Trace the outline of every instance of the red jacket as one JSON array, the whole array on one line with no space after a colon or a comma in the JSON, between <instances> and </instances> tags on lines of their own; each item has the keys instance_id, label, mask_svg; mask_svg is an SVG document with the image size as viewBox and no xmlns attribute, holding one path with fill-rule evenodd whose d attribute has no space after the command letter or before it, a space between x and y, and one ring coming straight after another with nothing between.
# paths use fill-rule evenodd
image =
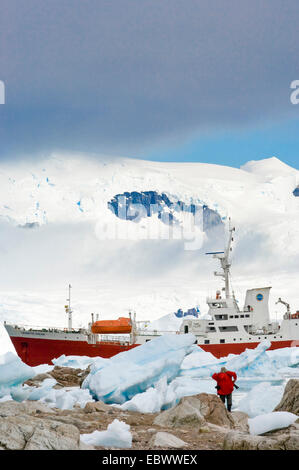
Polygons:
<instances>
[{"instance_id":1,"label":"red jacket","mask_svg":"<svg viewBox=\"0 0 299 470\"><path fill-rule=\"evenodd\" d=\"M234 387L234 383L237 379L237 376L235 372L227 371L226 372L214 373L211 377L216 381L218 386L220 387L217 391L218 394L223 395L227 395L233 392Z\"/></svg>"}]
</instances>

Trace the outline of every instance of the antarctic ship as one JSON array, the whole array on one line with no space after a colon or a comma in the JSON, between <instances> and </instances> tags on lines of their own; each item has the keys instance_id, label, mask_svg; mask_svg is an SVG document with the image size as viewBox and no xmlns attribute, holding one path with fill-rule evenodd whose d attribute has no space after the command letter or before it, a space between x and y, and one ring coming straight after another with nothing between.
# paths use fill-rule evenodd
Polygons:
<instances>
[{"instance_id":1,"label":"antarctic ship","mask_svg":"<svg viewBox=\"0 0 299 470\"><path fill-rule=\"evenodd\" d=\"M271 286L256 288L247 290L243 309L240 309L234 293L230 286L230 269L231 265L230 256L232 249L233 233L236 229L230 225L228 242L225 251L208 253L220 261L221 271L213 273L224 280L224 286L221 290L217 290L215 296L207 298L207 303L209 308L207 318L183 318L180 329L172 334L186 334L191 333L195 336L197 345L218 358L226 356L231 353L239 354L248 349L255 348L262 341L266 339L272 343L269 349L275 349L299 346L299 310L292 314L288 303L279 298L277 302L285 305L286 311L281 322L271 322L268 307L269 297ZM33 366L46 363L52 365L52 360L62 355L97 356L108 358L126 350L139 346L152 339L163 334L163 332L144 327L144 322L136 322L136 315L129 314L129 317L122 317L117 320L100 320L92 314L87 328L73 329L72 324L72 312L69 287L69 293L68 304L65 308L68 318L68 327L64 329L58 328L28 328L3 322L19 357L27 364Z\"/></svg>"}]
</instances>

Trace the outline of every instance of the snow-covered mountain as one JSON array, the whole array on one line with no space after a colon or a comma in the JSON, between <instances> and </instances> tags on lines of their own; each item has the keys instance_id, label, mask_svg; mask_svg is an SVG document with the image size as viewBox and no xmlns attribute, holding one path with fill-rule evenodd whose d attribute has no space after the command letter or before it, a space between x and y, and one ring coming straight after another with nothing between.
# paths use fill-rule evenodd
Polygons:
<instances>
[{"instance_id":1,"label":"snow-covered mountain","mask_svg":"<svg viewBox=\"0 0 299 470\"><path fill-rule=\"evenodd\" d=\"M273 303L279 297L287 297L293 306L299 308L297 286L299 259L299 199L294 192L299 182L299 171L288 166L275 157L263 160L249 162L240 169L201 163L163 163L124 158L108 158L78 154L54 154L36 161L0 163L0 222L1 226L0 241L0 319L64 325L66 320L63 311L68 282L73 284L74 320L77 324L85 324L91 311L99 312L103 317L125 315L129 308L135 310L140 320L156 319L182 308L187 309L199 304L201 312L205 313L205 297L219 286L219 280L212 276L217 267L216 261L204 255L205 251L224 248L228 216L236 227L233 257L233 286L242 303L246 288L264 285L273 285L272 307L280 317L283 311ZM123 215L114 210L116 203Z\"/></svg>"}]
</instances>

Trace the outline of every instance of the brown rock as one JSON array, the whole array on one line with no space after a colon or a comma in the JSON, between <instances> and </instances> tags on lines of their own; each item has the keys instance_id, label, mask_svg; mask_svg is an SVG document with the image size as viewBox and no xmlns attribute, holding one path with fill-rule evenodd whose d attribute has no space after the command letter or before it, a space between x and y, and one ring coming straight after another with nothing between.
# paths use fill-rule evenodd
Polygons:
<instances>
[{"instance_id":1,"label":"brown rock","mask_svg":"<svg viewBox=\"0 0 299 470\"><path fill-rule=\"evenodd\" d=\"M153 447L159 447L164 449L171 448L179 448L186 447L187 443L172 434L165 432L158 432L157 434L153 436L149 444Z\"/></svg>"},{"instance_id":2,"label":"brown rock","mask_svg":"<svg viewBox=\"0 0 299 470\"><path fill-rule=\"evenodd\" d=\"M84 411L85 413L102 412L109 412L114 410L111 410L111 406L107 405L103 402L102 401L99 401L95 402L89 402L85 404Z\"/></svg>"},{"instance_id":3,"label":"brown rock","mask_svg":"<svg viewBox=\"0 0 299 470\"><path fill-rule=\"evenodd\" d=\"M0 417L3 418L11 416L26 415L34 415L43 413L56 414L54 410L43 403L38 401L25 401L20 403L15 401L10 400L5 402L0 403Z\"/></svg>"},{"instance_id":4,"label":"brown rock","mask_svg":"<svg viewBox=\"0 0 299 470\"><path fill-rule=\"evenodd\" d=\"M283 396L280 402L273 411L286 411L299 415L299 379L290 379L286 384Z\"/></svg>"},{"instance_id":5,"label":"brown rock","mask_svg":"<svg viewBox=\"0 0 299 470\"><path fill-rule=\"evenodd\" d=\"M42 373L35 376L31 379L30 379L23 383L27 384L25 385L34 386L40 386L40 385L45 379L50 378L52 379L52 376L48 373Z\"/></svg>"},{"instance_id":6,"label":"brown rock","mask_svg":"<svg viewBox=\"0 0 299 470\"><path fill-rule=\"evenodd\" d=\"M225 436L223 447L224 450L299 450L299 426L295 424L286 429L276 432L268 433L262 436L254 436L237 431L231 431Z\"/></svg>"},{"instance_id":7,"label":"brown rock","mask_svg":"<svg viewBox=\"0 0 299 470\"><path fill-rule=\"evenodd\" d=\"M0 446L8 450L80 450L80 434L78 429L74 426L52 420L48 420L25 415L19 416L9 416L0 420Z\"/></svg>"},{"instance_id":8,"label":"brown rock","mask_svg":"<svg viewBox=\"0 0 299 470\"><path fill-rule=\"evenodd\" d=\"M215 395L204 393L194 396L184 397L180 400L179 404L172 408L163 412L155 418L154 423L155 424L166 427L168 426L173 427L185 425L195 426L194 425L204 426L206 422L230 428L234 428L234 420L227 411L221 400Z\"/></svg>"},{"instance_id":9,"label":"brown rock","mask_svg":"<svg viewBox=\"0 0 299 470\"><path fill-rule=\"evenodd\" d=\"M86 371L81 369L76 369L68 367L65 367L55 366L53 370L49 372L50 376L56 380L58 384L59 385L64 387L81 386L81 384L85 377Z\"/></svg>"}]
</instances>

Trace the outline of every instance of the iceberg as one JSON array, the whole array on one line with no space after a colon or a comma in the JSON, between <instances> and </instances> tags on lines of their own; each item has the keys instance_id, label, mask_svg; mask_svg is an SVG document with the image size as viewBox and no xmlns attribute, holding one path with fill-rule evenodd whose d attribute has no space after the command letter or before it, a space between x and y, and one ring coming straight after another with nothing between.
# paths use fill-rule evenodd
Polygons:
<instances>
[{"instance_id":1,"label":"iceberg","mask_svg":"<svg viewBox=\"0 0 299 470\"><path fill-rule=\"evenodd\" d=\"M126 402L121 405L117 405L117 407L123 410L134 411L144 413L155 413L160 412L164 405L168 398L166 398L168 390L166 377L162 377L158 382L156 386L148 388L145 392L137 394L130 400ZM176 395L172 398L176 399Z\"/></svg>"},{"instance_id":2,"label":"iceberg","mask_svg":"<svg viewBox=\"0 0 299 470\"><path fill-rule=\"evenodd\" d=\"M278 370L279 368L296 367L299 363L299 348L297 347L291 347L287 348L283 348L267 351L267 355L272 362L272 363Z\"/></svg>"},{"instance_id":3,"label":"iceberg","mask_svg":"<svg viewBox=\"0 0 299 470\"><path fill-rule=\"evenodd\" d=\"M112 404L122 404L131 399L136 395L144 392L152 386L156 385L162 376L166 377L168 383L178 375L181 364L186 354L190 352L191 348L195 341L195 337L191 334L181 335L176 335L166 334L148 342L136 348L131 349L114 356L104 363L102 361L93 363L90 373L83 382L82 388L88 388L95 399ZM98 365L101 369L96 369Z\"/></svg>"},{"instance_id":4,"label":"iceberg","mask_svg":"<svg viewBox=\"0 0 299 470\"><path fill-rule=\"evenodd\" d=\"M36 374L33 368L23 363L19 357L15 354L11 352L7 352L0 356L0 398L6 395L10 395L12 389L20 385L27 380L33 378Z\"/></svg>"},{"instance_id":5,"label":"iceberg","mask_svg":"<svg viewBox=\"0 0 299 470\"><path fill-rule=\"evenodd\" d=\"M267 382L261 382L253 387L246 395L246 396L239 401L238 406L238 410L246 413L252 418L256 416L271 412L277 405L280 401L283 395L284 389L284 385L280 385L274 386Z\"/></svg>"},{"instance_id":6,"label":"iceberg","mask_svg":"<svg viewBox=\"0 0 299 470\"><path fill-rule=\"evenodd\" d=\"M71 355L69 356L61 355L60 357L52 359L52 363L56 366L63 367L67 367L79 369L85 369L96 361L102 360L104 362L108 360L103 358L98 357L92 358L94 357L82 356Z\"/></svg>"},{"instance_id":7,"label":"iceberg","mask_svg":"<svg viewBox=\"0 0 299 470\"><path fill-rule=\"evenodd\" d=\"M294 423L298 418L298 416L292 413L286 412L273 412L257 416L253 418L248 419L249 430L251 435L260 435L270 431L281 429L288 427Z\"/></svg>"},{"instance_id":8,"label":"iceberg","mask_svg":"<svg viewBox=\"0 0 299 470\"><path fill-rule=\"evenodd\" d=\"M189 396L196 395L200 393L215 393L215 384L210 380L203 380L186 377L178 377L176 378L168 384L166 378L162 377L158 383L144 392L136 395L130 400L121 405L116 405L123 410L135 411L143 413L156 413L174 406L185 396Z\"/></svg>"},{"instance_id":9,"label":"iceberg","mask_svg":"<svg viewBox=\"0 0 299 470\"><path fill-rule=\"evenodd\" d=\"M265 376L275 378L280 377L277 368L277 358L276 362L272 360L272 357L267 355L266 351L271 345L270 341L264 340L254 349L247 349L239 355L230 355L226 357L218 359L210 357L209 353L205 353L205 351L195 352L186 357L182 364L180 375L200 378L209 377L215 372L219 372L220 368L224 366L229 370L235 371L238 376L247 377ZM287 354L292 354L292 351Z\"/></svg>"},{"instance_id":10,"label":"iceberg","mask_svg":"<svg viewBox=\"0 0 299 470\"><path fill-rule=\"evenodd\" d=\"M124 422L115 419L111 424L109 424L106 431L95 431L89 434L83 434L79 437L81 441L88 445L97 446L107 447L126 448L132 448L132 435L130 431L130 426Z\"/></svg>"},{"instance_id":11,"label":"iceberg","mask_svg":"<svg viewBox=\"0 0 299 470\"><path fill-rule=\"evenodd\" d=\"M54 387L57 383L55 379L49 379L45 379L40 387L29 387L29 392L27 389L27 395L26 399L32 401L38 400L45 403L50 407L58 408L64 410L68 409L72 409L75 404L80 406L82 408L89 402L94 401L88 390L83 390L78 387L68 387L61 389L55 389Z\"/></svg>"}]
</instances>

